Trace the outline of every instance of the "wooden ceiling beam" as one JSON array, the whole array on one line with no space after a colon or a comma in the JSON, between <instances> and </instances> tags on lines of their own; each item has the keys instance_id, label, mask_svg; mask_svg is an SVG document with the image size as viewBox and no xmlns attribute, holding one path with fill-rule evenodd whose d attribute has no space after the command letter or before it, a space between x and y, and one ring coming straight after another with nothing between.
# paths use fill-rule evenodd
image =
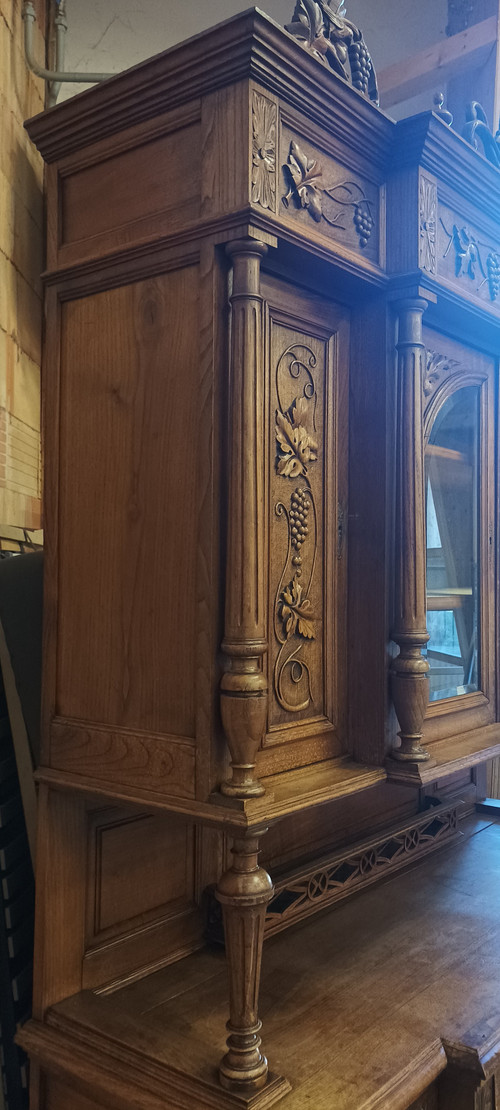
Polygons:
<instances>
[{"instance_id":1,"label":"wooden ceiling beam","mask_svg":"<svg viewBox=\"0 0 500 1110\"><path fill-rule=\"evenodd\" d=\"M496 16L492 16L461 32L433 45L418 53L379 72L378 78L381 106L387 108L422 92L443 84L465 70L481 66L487 59L497 44L498 26Z\"/></svg>"}]
</instances>

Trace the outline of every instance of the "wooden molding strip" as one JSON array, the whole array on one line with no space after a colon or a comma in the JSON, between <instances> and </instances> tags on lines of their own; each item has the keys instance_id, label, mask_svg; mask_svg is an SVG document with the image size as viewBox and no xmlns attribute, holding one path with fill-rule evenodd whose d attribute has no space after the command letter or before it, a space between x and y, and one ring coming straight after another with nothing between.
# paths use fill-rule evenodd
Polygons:
<instances>
[{"instance_id":1,"label":"wooden molding strip","mask_svg":"<svg viewBox=\"0 0 500 1110\"><path fill-rule=\"evenodd\" d=\"M386 771L381 767L371 767L356 763L346 756L262 779L267 793L261 798L244 800L224 797L220 794L213 794L209 801L173 795L156 783L147 785L138 781L136 776L134 783L94 778L81 767L77 770L75 754L72 771L42 766L35 774L36 781L45 783L55 789L78 792L89 796L102 797L175 813L194 820L203 825L231 829L248 829L306 809L366 789L386 780Z\"/></svg>"},{"instance_id":2,"label":"wooden molding strip","mask_svg":"<svg viewBox=\"0 0 500 1110\"><path fill-rule=\"evenodd\" d=\"M378 80L381 104L384 109L401 102L441 83L446 84L449 79L468 69L481 66L497 42L497 20L495 16L491 17L416 54L382 70L378 75Z\"/></svg>"}]
</instances>

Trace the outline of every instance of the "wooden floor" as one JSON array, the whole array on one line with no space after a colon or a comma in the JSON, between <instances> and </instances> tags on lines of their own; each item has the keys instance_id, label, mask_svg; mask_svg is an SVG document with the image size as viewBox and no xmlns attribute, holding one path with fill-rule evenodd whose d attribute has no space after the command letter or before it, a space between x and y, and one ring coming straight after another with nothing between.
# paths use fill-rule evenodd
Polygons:
<instances>
[{"instance_id":1,"label":"wooden floor","mask_svg":"<svg viewBox=\"0 0 500 1110\"><path fill-rule=\"evenodd\" d=\"M441 1040L480 1048L500 1027L500 824L487 817L468 820L462 843L439 853L413 869L269 941L265 944L261 998L263 1042L273 1072L287 1076L293 1088L280 1105L286 1110L404 1110L446 1064ZM179 1066L186 1058L199 1077L210 1083L223 1046L227 1004L224 956L220 951L205 951L108 996L85 993L54 1007L53 1020L74 1023L126 1045L130 1060L141 1056Z\"/></svg>"}]
</instances>

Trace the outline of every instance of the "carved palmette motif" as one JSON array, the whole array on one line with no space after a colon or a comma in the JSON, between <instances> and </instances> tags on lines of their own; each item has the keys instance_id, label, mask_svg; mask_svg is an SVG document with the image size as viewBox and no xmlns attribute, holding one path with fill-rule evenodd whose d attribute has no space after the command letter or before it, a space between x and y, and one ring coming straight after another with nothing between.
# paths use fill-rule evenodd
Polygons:
<instances>
[{"instance_id":1,"label":"carved palmette motif","mask_svg":"<svg viewBox=\"0 0 500 1110\"><path fill-rule=\"evenodd\" d=\"M432 397L434 393L446 378L457 369L456 368L460 365L458 361L438 352L428 350L426 354L426 361L423 382L423 392L426 403Z\"/></svg>"},{"instance_id":2,"label":"carved palmette motif","mask_svg":"<svg viewBox=\"0 0 500 1110\"><path fill-rule=\"evenodd\" d=\"M252 202L274 211L275 207L276 183L276 130L277 112L276 103L254 90L252 105Z\"/></svg>"},{"instance_id":3,"label":"carved palmette motif","mask_svg":"<svg viewBox=\"0 0 500 1110\"><path fill-rule=\"evenodd\" d=\"M419 186L419 264L422 269L432 274L437 273L437 256L436 247L437 225L437 187L435 182L421 175Z\"/></svg>"},{"instance_id":4,"label":"carved palmette motif","mask_svg":"<svg viewBox=\"0 0 500 1110\"><path fill-rule=\"evenodd\" d=\"M317 462L319 446L316 424L316 392L313 375L317 361L314 352L307 345L293 344L285 349L279 358L276 369L276 391L278 406L275 416L276 474L288 482L289 493L275 504L275 513L287 529L287 551L275 596L274 611L274 631L279 647L274 666L274 691L280 707L291 714L307 709L312 699L311 672L305 648L316 636L315 618L310 597L310 592L315 570L317 545L317 512L309 472ZM302 387L288 407L284 399L283 379L295 381Z\"/></svg>"}]
</instances>

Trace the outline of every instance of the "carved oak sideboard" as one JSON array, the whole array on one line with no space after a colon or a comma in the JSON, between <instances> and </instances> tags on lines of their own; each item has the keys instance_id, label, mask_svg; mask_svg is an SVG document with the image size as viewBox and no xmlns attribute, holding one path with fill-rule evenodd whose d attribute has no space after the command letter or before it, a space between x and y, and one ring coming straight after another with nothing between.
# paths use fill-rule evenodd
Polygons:
<instances>
[{"instance_id":1,"label":"carved oak sideboard","mask_svg":"<svg viewBox=\"0 0 500 1110\"><path fill-rule=\"evenodd\" d=\"M148 1107L268 1107L291 1086L261 1046L258 1000L263 937L381 872L388 873L457 833L457 794L472 808L478 767L500 752L497 626L498 553L497 356L500 331L500 174L431 112L394 125L375 105L376 83L355 28L321 59L298 42L295 22L285 31L253 9L28 122L28 131L47 162L48 209L44 383L46 579L45 584L45 657L34 1018L21 1037L32 1058L32 1107L52 1110L98 1107ZM228 1038L218 1077L207 1011L213 973L203 961L205 891L216 885L211 930L222 906L229 973ZM160 968L170 972L171 1024L141 1025L121 1003L134 983L142 1014L155 1014ZM198 984L200 1023L190 1026L182 995ZM396 1104L405 1107L429 1086L423 1047L420 1088ZM341 76L348 51L352 70L367 95Z\"/></svg>"}]
</instances>

